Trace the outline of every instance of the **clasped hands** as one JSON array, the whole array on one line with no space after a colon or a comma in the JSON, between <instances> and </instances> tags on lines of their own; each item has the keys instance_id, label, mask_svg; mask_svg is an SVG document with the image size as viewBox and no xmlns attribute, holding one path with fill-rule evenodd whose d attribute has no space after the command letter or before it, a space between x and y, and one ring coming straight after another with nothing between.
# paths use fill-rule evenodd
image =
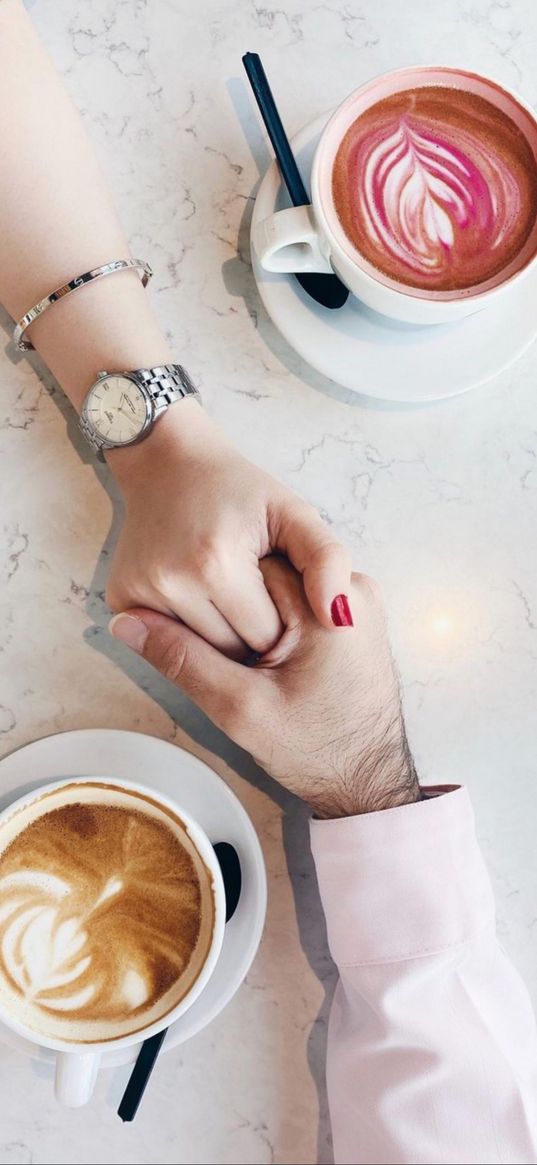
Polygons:
<instances>
[{"instance_id":1,"label":"clasped hands","mask_svg":"<svg viewBox=\"0 0 537 1165\"><path fill-rule=\"evenodd\" d=\"M398 685L391 656L383 608L376 584L365 575L354 574L350 585L355 627L335 633L321 626L311 611L300 575L283 559L269 557L260 563L264 582L284 629L278 643L253 668L229 658L184 624L159 612L137 607L114 618L111 632L138 653L196 702L217 726L251 754L262 767L288 789L308 802L318 817L339 817L378 810L420 799L419 785L406 742Z\"/></svg>"},{"instance_id":2,"label":"clasped hands","mask_svg":"<svg viewBox=\"0 0 537 1165\"><path fill-rule=\"evenodd\" d=\"M107 599L118 616L110 629L196 702L218 726L247 751L279 782L308 802L318 816L332 817L371 811L419 798L419 786L407 746L399 694L378 587L363 575L351 575L349 556L312 507L238 454L194 401L176 404L156 426L147 442L107 455L124 497L125 519L110 574ZM354 623L333 617L342 600ZM261 656L254 667L246 667L243 660L254 652Z\"/></svg>"}]
</instances>

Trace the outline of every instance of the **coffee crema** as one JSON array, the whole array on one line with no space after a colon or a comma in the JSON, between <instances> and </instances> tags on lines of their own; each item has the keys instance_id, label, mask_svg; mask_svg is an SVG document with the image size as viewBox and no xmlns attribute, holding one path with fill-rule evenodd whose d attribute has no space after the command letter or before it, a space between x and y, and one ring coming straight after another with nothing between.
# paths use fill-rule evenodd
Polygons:
<instances>
[{"instance_id":1,"label":"coffee crema","mask_svg":"<svg viewBox=\"0 0 537 1165\"><path fill-rule=\"evenodd\" d=\"M495 280L500 283L535 232L537 205L537 163L528 139L508 115L480 95L449 86L428 85L401 91L374 104L358 116L347 131L338 148L332 173L332 195L339 222L352 245L373 267L395 282L434 292L447 292L477 287Z\"/></svg>"},{"instance_id":2,"label":"coffee crema","mask_svg":"<svg viewBox=\"0 0 537 1165\"><path fill-rule=\"evenodd\" d=\"M0 828L0 1003L13 1018L50 1038L83 1042L105 1041L143 1029L172 1010L191 987L203 966L212 940L214 908L211 877L179 817L157 802L111 784L71 785L46 794L15 813Z\"/></svg>"}]
</instances>

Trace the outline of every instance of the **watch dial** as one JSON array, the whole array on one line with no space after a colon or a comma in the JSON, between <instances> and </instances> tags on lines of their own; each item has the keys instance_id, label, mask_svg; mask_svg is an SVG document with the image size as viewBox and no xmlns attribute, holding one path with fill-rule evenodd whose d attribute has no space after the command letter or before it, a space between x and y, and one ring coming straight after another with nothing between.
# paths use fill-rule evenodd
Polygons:
<instances>
[{"instance_id":1,"label":"watch dial","mask_svg":"<svg viewBox=\"0 0 537 1165\"><path fill-rule=\"evenodd\" d=\"M115 444L124 444L135 440L143 430L146 418L146 399L140 388L132 380L119 375L115 376L111 375L99 381L94 387L86 409L88 417L100 436Z\"/></svg>"}]
</instances>

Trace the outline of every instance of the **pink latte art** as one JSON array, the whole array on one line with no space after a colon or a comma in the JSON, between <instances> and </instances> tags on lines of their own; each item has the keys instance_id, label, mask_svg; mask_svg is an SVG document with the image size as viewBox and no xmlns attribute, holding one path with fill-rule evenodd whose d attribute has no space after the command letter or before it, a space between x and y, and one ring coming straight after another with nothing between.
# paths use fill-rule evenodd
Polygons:
<instances>
[{"instance_id":1,"label":"pink latte art","mask_svg":"<svg viewBox=\"0 0 537 1165\"><path fill-rule=\"evenodd\" d=\"M353 122L339 146L334 165L332 190L335 208L344 232L361 256L392 280L418 288L442 291L471 288L495 278L500 283L506 268L519 256L535 229L537 209L537 162L528 141L508 115L478 95L442 86L426 86L395 94L372 106Z\"/></svg>"}]
</instances>

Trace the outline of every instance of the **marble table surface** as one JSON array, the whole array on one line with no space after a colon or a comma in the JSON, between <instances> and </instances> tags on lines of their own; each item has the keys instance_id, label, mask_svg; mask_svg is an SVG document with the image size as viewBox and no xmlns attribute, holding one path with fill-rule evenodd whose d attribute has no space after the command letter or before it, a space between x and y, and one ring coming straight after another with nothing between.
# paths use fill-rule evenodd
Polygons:
<instances>
[{"instance_id":1,"label":"marble table surface","mask_svg":"<svg viewBox=\"0 0 537 1165\"><path fill-rule=\"evenodd\" d=\"M537 10L532 0L375 0L286 1L258 0L36 0L31 13L97 144L134 249L154 264L154 303L179 357L200 381L207 406L243 451L314 502L352 548L355 565L379 577L388 600L411 740L420 773L430 779L467 782L477 811L480 835L494 881L502 940L536 994L535 810L537 662L537 349L531 349L511 369L480 390L432 407L373 406L312 372L279 337L260 305L249 265L248 226L257 185L270 156L243 78L240 57L247 49L261 52L290 132L341 100L348 91L378 71L414 62L459 64L492 74L537 104ZM53 1100L49 1075L15 1052L0 1047L0 1163L331 1162L331 1149L323 1071L327 1015L334 979L307 841L307 815L168 686L115 648L107 634L103 587L118 520L113 490L77 440L72 412L36 359L12 359L6 320L0 361L0 729L2 754L44 734L80 727L109 726L148 732L196 750L228 780L256 822L270 875L266 934L251 973L231 1005L210 1028L160 1062L135 1124L123 1127L114 1112L125 1074L102 1072L93 1103L81 1112L62 1111Z\"/></svg>"}]
</instances>

